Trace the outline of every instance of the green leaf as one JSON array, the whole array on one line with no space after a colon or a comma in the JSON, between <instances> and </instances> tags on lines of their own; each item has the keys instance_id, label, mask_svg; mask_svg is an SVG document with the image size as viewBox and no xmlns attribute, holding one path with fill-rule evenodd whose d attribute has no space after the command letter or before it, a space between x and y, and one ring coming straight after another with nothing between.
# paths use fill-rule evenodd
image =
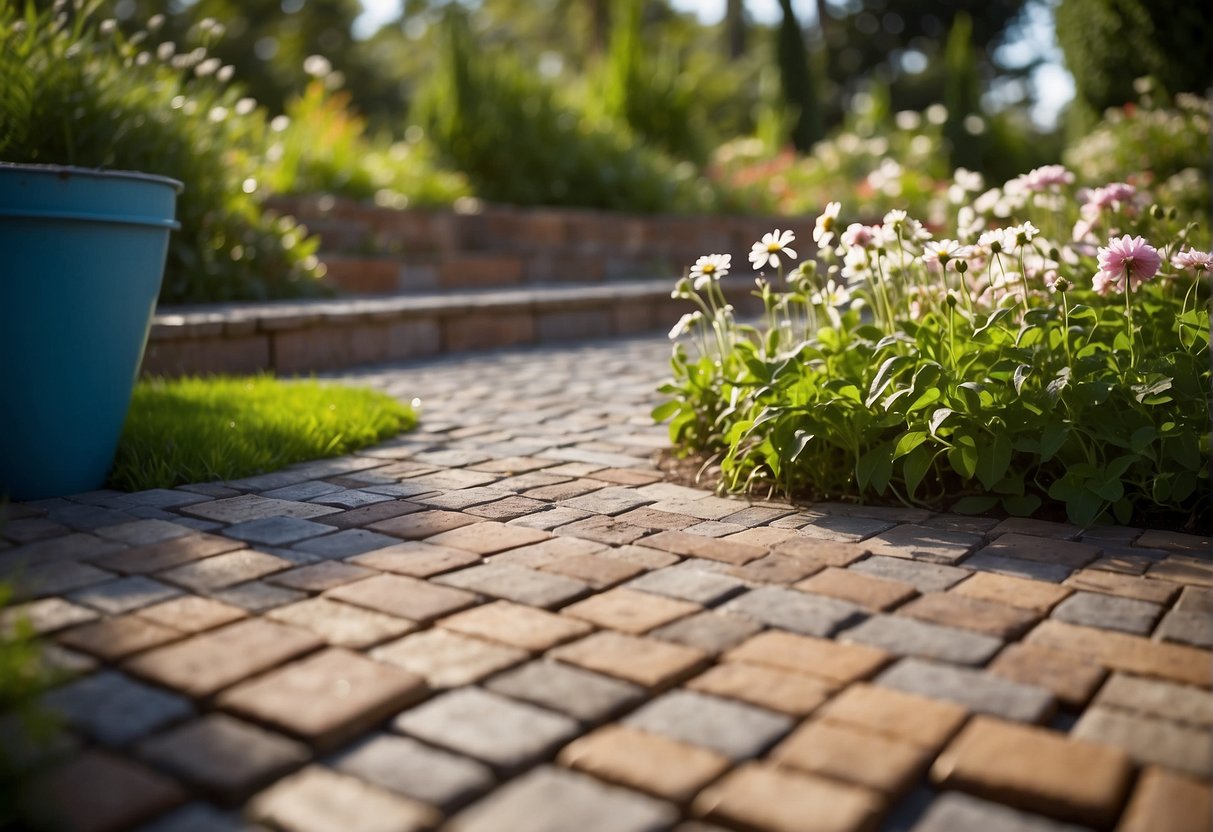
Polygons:
<instances>
[{"instance_id":1,"label":"green leaf","mask_svg":"<svg viewBox=\"0 0 1213 832\"><path fill-rule=\"evenodd\" d=\"M926 439L928 435L925 431L908 431L899 438L896 444L892 458L895 460L908 454L922 444Z\"/></svg>"},{"instance_id":2,"label":"green leaf","mask_svg":"<svg viewBox=\"0 0 1213 832\"><path fill-rule=\"evenodd\" d=\"M793 445L789 457L789 462L795 462L809 444L815 437L815 435L805 430L801 429L795 432Z\"/></svg>"},{"instance_id":3,"label":"green leaf","mask_svg":"<svg viewBox=\"0 0 1213 832\"><path fill-rule=\"evenodd\" d=\"M1172 378L1157 374L1151 374L1147 381L1139 384L1132 385L1136 400L1141 403L1153 404L1162 402L1147 402L1146 398L1152 398L1172 388ZM1170 397L1166 397L1165 401L1170 401Z\"/></svg>"},{"instance_id":4,"label":"green leaf","mask_svg":"<svg viewBox=\"0 0 1213 832\"><path fill-rule=\"evenodd\" d=\"M899 372L914 361L911 357L902 355L896 355L885 360L879 369L871 384L865 405L871 407L880 397Z\"/></svg>"},{"instance_id":5,"label":"green leaf","mask_svg":"<svg viewBox=\"0 0 1213 832\"><path fill-rule=\"evenodd\" d=\"M975 495L962 498L952 505L951 511L959 514L970 515L980 514L990 510L999 502L999 498L992 496Z\"/></svg>"},{"instance_id":6,"label":"green leaf","mask_svg":"<svg viewBox=\"0 0 1213 832\"><path fill-rule=\"evenodd\" d=\"M1013 380L1013 385L1016 393L1022 395L1022 388L1027 378L1031 374L1032 368L1028 365L1024 364L1020 364L1014 369Z\"/></svg>"},{"instance_id":7,"label":"green leaf","mask_svg":"<svg viewBox=\"0 0 1213 832\"><path fill-rule=\"evenodd\" d=\"M947 452L947 457L954 470L964 479L971 479L975 474L978 461L978 452L973 439L967 436L955 437L956 444Z\"/></svg>"},{"instance_id":8,"label":"green leaf","mask_svg":"<svg viewBox=\"0 0 1213 832\"><path fill-rule=\"evenodd\" d=\"M1051 423L1043 429L1040 440L1040 456L1041 462L1046 462L1050 459L1061 449L1069 435L1070 430L1069 426L1063 423Z\"/></svg>"},{"instance_id":9,"label":"green leaf","mask_svg":"<svg viewBox=\"0 0 1213 832\"><path fill-rule=\"evenodd\" d=\"M1069 386L1071 377L1071 371L1069 367L1063 367L1052 381L1046 386L1046 391L1051 401L1056 403L1065 389Z\"/></svg>"},{"instance_id":10,"label":"green leaf","mask_svg":"<svg viewBox=\"0 0 1213 832\"><path fill-rule=\"evenodd\" d=\"M1071 523L1085 528L1091 526L1102 510L1104 502L1098 495L1089 490L1080 490L1073 494L1066 502L1067 517Z\"/></svg>"},{"instance_id":11,"label":"green leaf","mask_svg":"<svg viewBox=\"0 0 1213 832\"><path fill-rule=\"evenodd\" d=\"M653 420L658 423L663 422L675 414L682 407L682 403L678 401L670 401L654 408L651 414Z\"/></svg>"},{"instance_id":12,"label":"green leaf","mask_svg":"<svg viewBox=\"0 0 1213 832\"><path fill-rule=\"evenodd\" d=\"M870 486L878 494L883 492L887 486L892 474L892 459L888 442L866 452L858 461L856 470L858 482L861 491L866 489Z\"/></svg>"},{"instance_id":13,"label":"green leaf","mask_svg":"<svg viewBox=\"0 0 1213 832\"><path fill-rule=\"evenodd\" d=\"M1040 506L1042 502L1039 496L1035 495L1015 495L1002 497L1002 505L1008 513L1014 516L1027 517L1034 513Z\"/></svg>"},{"instance_id":14,"label":"green leaf","mask_svg":"<svg viewBox=\"0 0 1213 832\"><path fill-rule=\"evenodd\" d=\"M902 465L907 497L912 499L919 485L930 467L933 460L933 456L926 446L918 445L905 457Z\"/></svg>"},{"instance_id":15,"label":"green leaf","mask_svg":"<svg viewBox=\"0 0 1213 832\"><path fill-rule=\"evenodd\" d=\"M929 406L937 401L942 397L942 393L940 389L936 387L932 387L926 389L908 408L907 413L912 413Z\"/></svg>"},{"instance_id":16,"label":"green leaf","mask_svg":"<svg viewBox=\"0 0 1213 832\"><path fill-rule=\"evenodd\" d=\"M979 450L976 474L979 480L986 489L992 489L1004 476L1009 466L1012 454L1012 445L1010 439L1003 433L995 435L994 439Z\"/></svg>"},{"instance_id":17,"label":"green leaf","mask_svg":"<svg viewBox=\"0 0 1213 832\"><path fill-rule=\"evenodd\" d=\"M931 434L937 436L937 432L940 426L954 411L948 408L938 408L933 413L929 421L929 430Z\"/></svg>"}]
</instances>

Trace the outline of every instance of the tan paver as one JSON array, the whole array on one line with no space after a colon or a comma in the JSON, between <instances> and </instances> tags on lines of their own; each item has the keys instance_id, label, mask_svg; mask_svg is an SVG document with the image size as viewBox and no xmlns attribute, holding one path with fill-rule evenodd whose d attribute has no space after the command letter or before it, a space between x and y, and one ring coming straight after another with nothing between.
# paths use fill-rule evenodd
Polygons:
<instances>
[{"instance_id":1,"label":"tan paver","mask_svg":"<svg viewBox=\"0 0 1213 832\"><path fill-rule=\"evenodd\" d=\"M863 786L883 793L893 802L909 791L930 762L931 756L919 746L841 724L812 720L797 729L771 752L770 758L776 762L806 772Z\"/></svg>"},{"instance_id":2,"label":"tan paver","mask_svg":"<svg viewBox=\"0 0 1213 832\"><path fill-rule=\"evenodd\" d=\"M525 650L462 635L443 629L433 629L408 636L375 649L371 654L373 659L401 667L425 679L430 688L438 690L473 684L488 676L527 660L530 654Z\"/></svg>"},{"instance_id":3,"label":"tan paver","mask_svg":"<svg viewBox=\"0 0 1213 832\"><path fill-rule=\"evenodd\" d=\"M418 627L414 622L327 598L313 598L273 609L265 615L269 619L310 631L326 641L329 645L352 648L365 648L412 632Z\"/></svg>"},{"instance_id":4,"label":"tan paver","mask_svg":"<svg viewBox=\"0 0 1213 832\"><path fill-rule=\"evenodd\" d=\"M795 530L774 528L767 526L751 528L728 535L724 539L730 542L740 543L765 548L772 548L785 541L797 536Z\"/></svg>"},{"instance_id":5,"label":"tan paver","mask_svg":"<svg viewBox=\"0 0 1213 832\"><path fill-rule=\"evenodd\" d=\"M441 510L429 510L394 517L370 524L367 528L374 531L410 540L422 539L471 524L481 522L479 518L457 512Z\"/></svg>"},{"instance_id":6,"label":"tan paver","mask_svg":"<svg viewBox=\"0 0 1213 832\"><path fill-rule=\"evenodd\" d=\"M426 691L424 683L418 676L398 668L372 661L356 653L338 648L331 648L244 683L222 694L217 701L219 707L238 716L269 725L301 738L320 748L331 748L357 735L422 698Z\"/></svg>"},{"instance_id":7,"label":"tan paver","mask_svg":"<svg viewBox=\"0 0 1213 832\"><path fill-rule=\"evenodd\" d=\"M326 561L301 567L276 574L267 579L268 583L308 592L322 592L363 578L370 577L376 574L374 570L338 561Z\"/></svg>"},{"instance_id":8,"label":"tan paver","mask_svg":"<svg viewBox=\"0 0 1213 832\"><path fill-rule=\"evenodd\" d=\"M989 665L989 672L1007 679L1024 684L1033 685L1049 690L1063 703L1070 707L1081 708L1087 703L1108 673L1102 666L1073 653L1060 652L1043 647L1020 643L1008 644Z\"/></svg>"},{"instance_id":9,"label":"tan paver","mask_svg":"<svg viewBox=\"0 0 1213 832\"><path fill-rule=\"evenodd\" d=\"M885 809L877 792L759 763L749 763L726 775L721 781L702 792L693 805L693 810L699 815L743 828L768 832L804 832L809 829L825 832L874 832Z\"/></svg>"},{"instance_id":10,"label":"tan paver","mask_svg":"<svg viewBox=\"0 0 1213 832\"><path fill-rule=\"evenodd\" d=\"M974 718L942 753L932 768L932 777L942 788L957 788L976 795L1062 820L1104 827L1116 819L1132 778L1132 766L1125 752L1102 745L1074 740L1049 730L979 716Z\"/></svg>"},{"instance_id":11,"label":"tan paver","mask_svg":"<svg viewBox=\"0 0 1213 832\"><path fill-rule=\"evenodd\" d=\"M520 648L537 653L588 634L594 628L586 622L508 601L498 600L437 621L438 626L460 633Z\"/></svg>"},{"instance_id":12,"label":"tan paver","mask_svg":"<svg viewBox=\"0 0 1213 832\"><path fill-rule=\"evenodd\" d=\"M867 555L869 550L864 544L811 538L801 534L796 535L773 546L773 551L792 556L806 558L826 566L839 567L846 567Z\"/></svg>"},{"instance_id":13,"label":"tan paver","mask_svg":"<svg viewBox=\"0 0 1213 832\"><path fill-rule=\"evenodd\" d=\"M238 496L184 506L180 509L183 513L202 518L232 524L268 517L290 517L300 519L307 519L337 512L341 509L315 504L281 500L247 494Z\"/></svg>"},{"instance_id":14,"label":"tan paver","mask_svg":"<svg viewBox=\"0 0 1213 832\"><path fill-rule=\"evenodd\" d=\"M154 682L186 693L195 697L207 697L237 682L322 646L323 642L312 633L259 619L253 619L234 623L140 655L126 661L124 667L131 672Z\"/></svg>"},{"instance_id":15,"label":"tan paver","mask_svg":"<svg viewBox=\"0 0 1213 832\"><path fill-rule=\"evenodd\" d=\"M701 650L685 646L612 632L598 632L578 641L549 650L548 656L564 662L633 682L649 689L663 689L690 675L706 663L708 654Z\"/></svg>"},{"instance_id":16,"label":"tan paver","mask_svg":"<svg viewBox=\"0 0 1213 832\"><path fill-rule=\"evenodd\" d=\"M433 545L417 541L409 541L350 558L349 562L360 566L419 578L423 578L476 564L481 561L480 556L465 550Z\"/></svg>"},{"instance_id":17,"label":"tan paver","mask_svg":"<svg viewBox=\"0 0 1213 832\"><path fill-rule=\"evenodd\" d=\"M128 614L86 624L60 634L57 639L61 644L110 661L116 661L127 656L180 639L185 635L180 631L134 615Z\"/></svg>"},{"instance_id":18,"label":"tan paver","mask_svg":"<svg viewBox=\"0 0 1213 832\"><path fill-rule=\"evenodd\" d=\"M768 553L765 548L713 538L705 537L680 531L663 531L644 539L644 546L684 556L704 558L740 566L764 556Z\"/></svg>"},{"instance_id":19,"label":"tan paver","mask_svg":"<svg viewBox=\"0 0 1213 832\"><path fill-rule=\"evenodd\" d=\"M540 530L490 521L460 527L426 538L429 543L468 551L484 556L531 544L538 543L551 537L549 533Z\"/></svg>"},{"instance_id":20,"label":"tan paver","mask_svg":"<svg viewBox=\"0 0 1213 832\"><path fill-rule=\"evenodd\" d=\"M211 599L191 595L187 595L149 606L136 611L139 616L188 633L196 633L218 627L247 617L248 613L243 609Z\"/></svg>"},{"instance_id":21,"label":"tan paver","mask_svg":"<svg viewBox=\"0 0 1213 832\"><path fill-rule=\"evenodd\" d=\"M937 624L970 630L994 636L1004 640L1018 637L1040 618L1040 614L1033 611L950 592L924 594L898 610L898 614Z\"/></svg>"},{"instance_id":22,"label":"tan paver","mask_svg":"<svg viewBox=\"0 0 1213 832\"><path fill-rule=\"evenodd\" d=\"M765 631L754 636L726 653L725 659L765 665L792 672L805 674L844 684L871 676L893 659L892 654L878 648L860 644L841 644L829 640L777 631Z\"/></svg>"},{"instance_id":23,"label":"tan paver","mask_svg":"<svg viewBox=\"0 0 1213 832\"><path fill-rule=\"evenodd\" d=\"M1116 832L1208 832L1210 821L1213 816L1213 788L1207 780L1199 780L1156 767L1148 767L1140 775L1128 804L1116 828Z\"/></svg>"},{"instance_id":24,"label":"tan paver","mask_svg":"<svg viewBox=\"0 0 1213 832\"><path fill-rule=\"evenodd\" d=\"M820 706L837 689L835 684L816 678L771 667L741 662L726 662L714 666L686 683L686 688L729 698L736 699L761 707L795 716L805 716Z\"/></svg>"},{"instance_id":25,"label":"tan paver","mask_svg":"<svg viewBox=\"0 0 1213 832\"><path fill-rule=\"evenodd\" d=\"M728 770L730 763L728 758L714 751L621 725L610 725L574 741L563 749L558 758L560 763L602 779L679 803L686 803L704 786Z\"/></svg>"},{"instance_id":26,"label":"tan paver","mask_svg":"<svg viewBox=\"0 0 1213 832\"><path fill-rule=\"evenodd\" d=\"M1064 585L1079 590L1103 593L1168 605L1179 593L1183 586L1162 580L1153 580L1100 569L1084 569L1074 574L1064 581Z\"/></svg>"},{"instance_id":27,"label":"tan paver","mask_svg":"<svg viewBox=\"0 0 1213 832\"><path fill-rule=\"evenodd\" d=\"M102 568L126 574L146 574L175 567L198 560L244 548L246 544L242 541L204 533L197 533L169 539L104 556L93 562Z\"/></svg>"},{"instance_id":28,"label":"tan paver","mask_svg":"<svg viewBox=\"0 0 1213 832\"><path fill-rule=\"evenodd\" d=\"M624 588L616 588L593 596L564 608L561 613L587 621L602 628L638 635L701 611L702 607L697 604Z\"/></svg>"},{"instance_id":29,"label":"tan paver","mask_svg":"<svg viewBox=\"0 0 1213 832\"><path fill-rule=\"evenodd\" d=\"M958 732L969 716L968 711L958 704L920 696L889 688L859 683L850 686L824 706L817 714L820 719L856 727L912 744L931 752L939 750Z\"/></svg>"},{"instance_id":30,"label":"tan paver","mask_svg":"<svg viewBox=\"0 0 1213 832\"><path fill-rule=\"evenodd\" d=\"M157 574L158 578L198 592L209 592L260 578L270 574L288 569L292 566L291 562L275 556L253 550L239 550L191 562Z\"/></svg>"},{"instance_id":31,"label":"tan paver","mask_svg":"<svg viewBox=\"0 0 1213 832\"><path fill-rule=\"evenodd\" d=\"M605 589L642 574L646 571L644 567L627 561L601 557L594 554L574 554L558 558L539 567L541 570L577 579L596 589Z\"/></svg>"},{"instance_id":32,"label":"tan paver","mask_svg":"<svg viewBox=\"0 0 1213 832\"><path fill-rule=\"evenodd\" d=\"M326 593L326 597L410 620L424 623L469 607L476 603L478 597L473 593L416 579L394 575L381 575L339 587Z\"/></svg>"},{"instance_id":33,"label":"tan paver","mask_svg":"<svg viewBox=\"0 0 1213 832\"><path fill-rule=\"evenodd\" d=\"M821 564L804 558L777 553L773 553L742 566L733 568L730 573L746 581L762 583L791 584L817 572L823 568Z\"/></svg>"},{"instance_id":34,"label":"tan paver","mask_svg":"<svg viewBox=\"0 0 1213 832\"><path fill-rule=\"evenodd\" d=\"M1026 643L1088 657L1109 668L1147 676L1159 677L1206 688L1210 687L1210 665L1213 655L1208 651L1176 644L1154 642L1144 637L1068 624L1060 621L1046 620L1029 633Z\"/></svg>"},{"instance_id":35,"label":"tan paver","mask_svg":"<svg viewBox=\"0 0 1213 832\"><path fill-rule=\"evenodd\" d=\"M286 832L326 832L355 828L360 832L420 832L433 826L440 819L437 811L420 803L364 782L351 776L340 774L319 766L312 766L277 783L255 797L249 806L248 813L253 820L265 822Z\"/></svg>"},{"instance_id":36,"label":"tan paver","mask_svg":"<svg viewBox=\"0 0 1213 832\"><path fill-rule=\"evenodd\" d=\"M978 572L952 588L952 592L960 595L1045 613L1070 595L1072 590L1046 582L987 572Z\"/></svg>"},{"instance_id":37,"label":"tan paver","mask_svg":"<svg viewBox=\"0 0 1213 832\"><path fill-rule=\"evenodd\" d=\"M914 587L902 582L874 576L836 567L828 567L819 573L796 584L795 589L849 601L872 611L885 611L900 605L918 594Z\"/></svg>"}]
</instances>

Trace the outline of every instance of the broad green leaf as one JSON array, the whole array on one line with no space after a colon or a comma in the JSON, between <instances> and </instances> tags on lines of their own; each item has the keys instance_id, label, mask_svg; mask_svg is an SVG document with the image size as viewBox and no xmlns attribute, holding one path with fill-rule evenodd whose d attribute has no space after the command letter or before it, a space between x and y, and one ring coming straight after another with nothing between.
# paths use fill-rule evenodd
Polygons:
<instances>
[{"instance_id":1,"label":"broad green leaf","mask_svg":"<svg viewBox=\"0 0 1213 832\"><path fill-rule=\"evenodd\" d=\"M886 359L881 366L871 384L865 405L871 407L874 402L878 400L900 371L914 361L909 356L897 355Z\"/></svg>"},{"instance_id":2,"label":"broad green leaf","mask_svg":"<svg viewBox=\"0 0 1213 832\"><path fill-rule=\"evenodd\" d=\"M654 421L659 423L664 421L674 415L684 405L679 401L669 401L653 409L651 416Z\"/></svg>"},{"instance_id":3,"label":"broad green leaf","mask_svg":"<svg viewBox=\"0 0 1213 832\"><path fill-rule=\"evenodd\" d=\"M902 464L906 490L906 496L912 500L919 485L930 467L934 457L927 447L919 444L906 456Z\"/></svg>"},{"instance_id":4,"label":"broad green leaf","mask_svg":"<svg viewBox=\"0 0 1213 832\"><path fill-rule=\"evenodd\" d=\"M1029 516L1039 508L1042 502L1039 496L1035 495L1016 495L1012 496L1007 496L1002 498L1002 505L1010 515L1025 517Z\"/></svg>"},{"instance_id":5,"label":"broad green leaf","mask_svg":"<svg viewBox=\"0 0 1213 832\"><path fill-rule=\"evenodd\" d=\"M996 435L979 449L976 470L976 475L984 487L989 490L1003 478L1011 461L1012 452L1011 441L1005 434L1000 433Z\"/></svg>"},{"instance_id":6,"label":"broad green leaf","mask_svg":"<svg viewBox=\"0 0 1213 832\"><path fill-rule=\"evenodd\" d=\"M1063 423L1051 423L1043 429L1040 439L1040 454L1041 462L1047 462L1061 449L1069 435L1070 430L1069 426Z\"/></svg>"},{"instance_id":7,"label":"broad green leaf","mask_svg":"<svg viewBox=\"0 0 1213 832\"><path fill-rule=\"evenodd\" d=\"M938 408L933 412L929 422L929 430L932 435L936 435L939 428L942 424L954 411L948 408Z\"/></svg>"},{"instance_id":8,"label":"broad green leaf","mask_svg":"<svg viewBox=\"0 0 1213 832\"><path fill-rule=\"evenodd\" d=\"M1032 373L1032 369L1029 365L1021 364L1015 368L1013 376L1013 383L1016 393L1021 395L1023 386L1027 378Z\"/></svg>"},{"instance_id":9,"label":"broad green leaf","mask_svg":"<svg viewBox=\"0 0 1213 832\"><path fill-rule=\"evenodd\" d=\"M947 453L947 457L954 470L964 479L971 479L975 474L978 461L978 452L975 444L971 438L967 436L954 437L955 444Z\"/></svg>"},{"instance_id":10,"label":"broad green leaf","mask_svg":"<svg viewBox=\"0 0 1213 832\"><path fill-rule=\"evenodd\" d=\"M893 458L895 460L909 453L918 447L924 442L928 435L925 431L908 431L899 438L894 449Z\"/></svg>"},{"instance_id":11,"label":"broad green leaf","mask_svg":"<svg viewBox=\"0 0 1213 832\"><path fill-rule=\"evenodd\" d=\"M869 486L878 494L883 492L887 486L892 474L892 460L889 445L885 443L870 450L858 459L856 470L858 483L861 490L866 490Z\"/></svg>"},{"instance_id":12,"label":"broad green leaf","mask_svg":"<svg viewBox=\"0 0 1213 832\"><path fill-rule=\"evenodd\" d=\"M951 511L959 514L970 515L980 514L990 510L999 502L999 498L993 496L977 495L963 497L951 506Z\"/></svg>"}]
</instances>

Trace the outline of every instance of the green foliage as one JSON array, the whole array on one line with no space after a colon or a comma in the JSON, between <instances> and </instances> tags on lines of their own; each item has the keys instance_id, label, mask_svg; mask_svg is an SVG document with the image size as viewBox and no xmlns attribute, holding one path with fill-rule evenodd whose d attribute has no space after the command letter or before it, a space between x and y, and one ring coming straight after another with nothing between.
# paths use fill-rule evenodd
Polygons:
<instances>
[{"instance_id":1,"label":"green foliage","mask_svg":"<svg viewBox=\"0 0 1213 832\"><path fill-rule=\"evenodd\" d=\"M784 100L790 115L794 120L790 139L798 151L807 152L822 135L821 117L816 87L812 76L802 30L790 0L780 0L782 16L777 32L777 47L776 51Z\"/></svg>"},{"instance_id":2,"label":"green foliage","mask_svg":"<svg viewBox=\"0 0 1213 832\"><path fill-rule=\"evenodd\" d=\"M949 142L950 156L953 165L976 169L981 169L981 147L965 129L965 119L981 112L981 98L982 86L972 42L972 20L968 14L963 12L957 15L949 32L945 48L945 62L947 70L944 102L948 112L945 134Z\"/></svg>"},{"instance_id":3,"label":"green foliage","mask_svg":"<svg viewBox=\"0 0 1213 832\"><path fill-rule=\"evenodd\" d=\"M351 111L348 92L331 90L324 80L315 79L299 97L288 100L285 115L270 121L265 139L257 144L266 147L259 159L250 160L261 165L257 178L271 193L292 194L332 193L398 207L444 206L470 194L464 176L437 167L434 148L421 136L411 136L397 143L385 137L368 137L365 120Z\"/></svg>"},{"instance_id":4,"label":"green foliage","mask_svg":"<svg viewBox=\"0 0 1213 832\"><path fill-rule=\"evenodd\" d=\"M1210 81L1210 67L1213 63L1213 42L1209 37L1208 6L1186 0L1062 0L1055 10L1055 29L1067 66L1074 77L1078 98L1097 113L1108 107L1123 105L1134 98L1134 79L1148 75L1156 77L1168 93L1207 93Z\"/></svg>"},{"instance_id":5,"label":"green foliage","mask_svg":"<svg viewBox=\"0 0 1213 832\"><path fill-rule=\"evenodd\" d=\"M1066 150L1064 158L1085 184L1098 185L1113 181L1126 181L1136 174L1144 174L1154 185L1160 199L1187 214L1201 214L1209 209L1210 149L1210 99L1188 94L1177 95L1172 102L1159 93L1150 79L1138 79L1137 86L1142 93L1137 103L1107 110L1102 120Z\"/></svg>"},{"instance_id":6,"label":"green foliage","mask_svg":"<svg viewBox=\"0 0 1213 832\"><path fill-rule=\"evenodd\" d=\"M305 382L281 382L267 376L194 378L142 381L136 386L109 484L129 491L172 487L185 483L232 479L277 470L292 463L344 454L392 436L415 425L415 411L383 394L369 390Z\"/></svg>"},{"instance_id":7,"label":"green foliage","mask_svg":"<svg viewBox=\"0 0 1213 832\"><path fill-rule=\"evenodd\" d=\"M641 146L624 125L594 117L561 97L558 90L505 54L487 54L477 48L463 15L453 12L447 17L442 63L418 101L417 121L422 124L437 147L469 178L478 197L520 205L569 205L644 212L703 212L715 210L721 201L714 187L689 162L678 163L655 150Z\"/></svg>"},{"instance_id":8,"label":"green foliage","mask_svg":"<svg viewBox=\"0 0 1213 832\"><path fill-rule=\"evenodd\" d=\"M141 171L169 176L186 183L177 207L182 230L172 235L161 299L165 303L289 297L319 293L316 245L290 218L275 218L262 210L258 188L250 168L237 162L242 156L256 155L252 143L264 118L251 99L242 99L239 89L221 80L226 73L206 51L207 32L198 31L199 45L179 53L171 42L150 48L148 31L126 38L111 25L95 21L96 2L85 2L68 13L36 12L31 4L21 16L12 3L0 9L0 158L15 162L66 164Z\"/></svg>"},{"instance_id":9,"label":"green foliage","mask_svg":"<svg viewBox=\"0 0 1213 832\"><path fill-rule=\"evenodd\" d=\"M1166 211L1141 211L1132 200L1083 214L1100 240L1141 234L1161 251L1162 270L1131 291L1095 292L1091 275L1097 272L1094 245L1063 243L1080 207L1063 171L1055 169L1017 180L961 207L949 241L938 241L902 212L889 213L880 227L848 228L843 245L824 237L821 269L811 260L790 276L786 289L759 281L767 317L762 328L737 325L710 281L698 292L685 281L675 291L700 307L687 325L699 344L698 356L676 346L673 381L661 389L671 398L653 416L670 420L671 438L682 448L718 458L727 489L772 489L815 499L879 500L975 513L995 509L1014 516L1063 510L1071 521L1084 527L1102 521L1205 530L1209 527L1209 340L1208 273L1171 265L1167 257L1193 245L1208 246L1208 229L1177 221ZM822 219L817 231L836 234L841 226ZM847 305L847 290L834 281L849 281L855 302Z\"/></svg>"}]
</instances>

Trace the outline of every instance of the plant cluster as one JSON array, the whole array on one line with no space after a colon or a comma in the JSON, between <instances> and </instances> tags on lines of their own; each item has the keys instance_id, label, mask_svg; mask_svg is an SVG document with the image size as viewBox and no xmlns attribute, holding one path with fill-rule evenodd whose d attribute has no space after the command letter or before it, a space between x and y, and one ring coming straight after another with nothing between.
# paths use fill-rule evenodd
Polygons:
<instances>
[{"instance_id":1,"label":"plant cluster","mask_svg":"<svg viewBox=\"0 0 1213 832\"><path fill-rule=\"evenodd\" d=\"M370 390L306 382L281 382L267 376L247 377L216 377L142 381L136 386L110 478L111 486L130 491L173 487L187 483L232 479L277 470L293 463L348 453L410 429L416 422L416 411L384 394Z\"/></svg>"},{"instance_id":2,"label":"plant cluster","mask_svg":"<svg viewBox=\"0 0 1213 832\"><path fill-rule=\"evenodd\" d=\"M456 168L464 172L480 198L519 205L574 206L646 212L704 213L716 210L721 205L721 193L688 161L679 162L641 143L623 123L594 114L561 94L561 90L508 55L479 51L464 16L453 12L447 18L443 53L439 66L417 103L416 116L434 143Z\"/></svg>"},{"instance_id":3,"label":"plant cluster","mask_svg":"<svg viewBox=\"0 0 1213 832\"><path fill-rule=\"evenodd\" d=\"M209 55L205 44L222 33L220 24L208 21L192 32L196 45L151 44L157 25L127 37L112 20L96 21L97 1L82 0L72 7L62 1L39 13L31 2L22 15L12 3L0 9L0 158L13 162L74 165L149 172L176 178L187 185L177 204L181 230L172 235L161 300L168 303L288 297L319 292L320 266L314 254L317 243L289 217L275 217L262 209L263 190L250 167L239 162L257 153L253 142L265 115L230 82L231 71Z\"/></svg>"},{"instance_id":4,"label":"plant cluster","mask_svg":"<svg viewBox=\"0 0 1213 832\"><path fill-rule=\"evenodd\" d=\"M1043 167L984 192L978 177L959 171L952 188L954 207L948 227L936 235L903 210L890 210L878 224L841 223L839 203L830 203L812 231L819 258L795 264L792 232L766 235L751 254L766 315L758 327L736 322L716 283L729 264L703 257L673 292L696 306L670 334L688 333L697 350L677 343L673 358L674 380L661 389L672 399L655 410L655 419L671 419L670 436L685 451L705 452L720 465L724 487L735 490L765 488L813 498L893 501L970 513L998 510L1012 515L1059 514L1084 527L1105 520L1202 529L1209 524L1209 274L1208 231L1121 181L1080 191L1066 167Z\"/></svg>"}]
</instances>

